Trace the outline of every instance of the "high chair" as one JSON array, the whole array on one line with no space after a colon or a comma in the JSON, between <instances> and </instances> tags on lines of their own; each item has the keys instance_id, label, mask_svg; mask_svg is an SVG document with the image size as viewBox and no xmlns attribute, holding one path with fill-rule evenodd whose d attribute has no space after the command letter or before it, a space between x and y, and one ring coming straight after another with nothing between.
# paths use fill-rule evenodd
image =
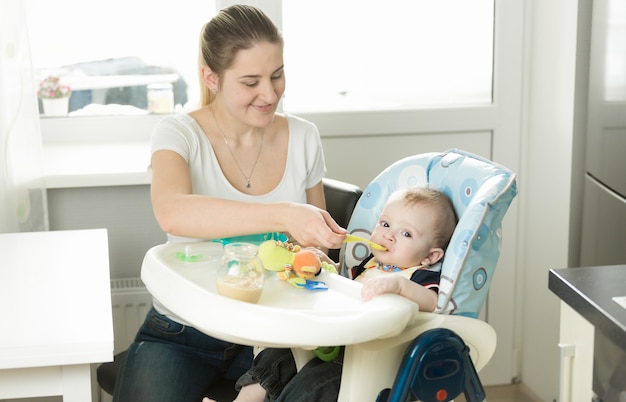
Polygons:
<instances>
[{"instance_id":1,"label":"high chair","mask_svg":"<svg viewBox=\"0 0 626 402\"><path fill-rule=\"evenodd\" d=\"M515 174L506 168L488 160L461 150L453 149L440 153L428 153L411 156L394 163L377 176L365 189L354 210L347 229L350 233L369 238L389 195L399 189L416 186L426 186L441 190L451 199L459 220L441 264L441 277L437 307L434 313L417 312L403 332L395 337L380 339L360 344L346 351L339 400L373 400L379 392L392 386L397 372L401 374L412 362L410 358L402 362L407 347L421 334L436 328L444 328L459 336L469 348L469 354L476 372L485 366L495 351L497 337L493 328L477 318L486 298L500 252L501 224L507 210L517 192ZM341 251L342 273L347 276L348 268L356 266L371 252L365 243L346 243ZM422 400L450 401L460 393L441 391ZM409 381L400 381L403 387L410 388L410 382L422 379L414 377ZM417 399L417 395L411 394L410 398Z\"/></svg>"}]
</instances>

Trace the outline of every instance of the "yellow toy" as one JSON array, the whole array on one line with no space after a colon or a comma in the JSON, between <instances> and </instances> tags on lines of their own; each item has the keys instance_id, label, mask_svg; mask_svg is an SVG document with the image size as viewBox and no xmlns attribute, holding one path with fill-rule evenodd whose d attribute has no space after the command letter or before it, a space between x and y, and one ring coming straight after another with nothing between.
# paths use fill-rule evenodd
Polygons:
<instances>
[{"instance_id":1,"label":"yellow toy","mask_svg":"<svg viewBox=\"0 0 626 402\"><path fill-rule=\"evenodd\" d=\"M320 273L322 269L337 273L335 266L322 261L313 250L304 250L298 245L294 245L290 243L271 240L267 240L259 245L259 256L266 270L278 272L279 278L288 281L298 287L305 287L312 289L321 283L312 281L312 279Z\"/></svg>"}]
</instances>

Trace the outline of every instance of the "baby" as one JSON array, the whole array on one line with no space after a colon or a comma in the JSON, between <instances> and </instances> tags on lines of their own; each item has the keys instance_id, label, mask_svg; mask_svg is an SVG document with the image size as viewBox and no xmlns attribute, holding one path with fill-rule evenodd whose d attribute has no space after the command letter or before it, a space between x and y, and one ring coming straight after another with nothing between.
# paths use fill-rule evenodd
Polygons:
<instances>
[{"instance_id":1,"label":"baby","mask_svg":"<svg viewBox=\"0 0 626 402\"><path fill-rule=\"evenodd\" d=\"M396 192L390 196L369 239L383 246L386 250L371 249L371 255L363 263L351 269L352 277L363 282L362 298L366 301L381 293L393 293L398 294L416 302L422 311L432 311L436 308L439 277L438 268L430 268L441 260L456 225L456 215L451 202L447 196L438 190L417 187Z\"/></svg>"}]
</instances>

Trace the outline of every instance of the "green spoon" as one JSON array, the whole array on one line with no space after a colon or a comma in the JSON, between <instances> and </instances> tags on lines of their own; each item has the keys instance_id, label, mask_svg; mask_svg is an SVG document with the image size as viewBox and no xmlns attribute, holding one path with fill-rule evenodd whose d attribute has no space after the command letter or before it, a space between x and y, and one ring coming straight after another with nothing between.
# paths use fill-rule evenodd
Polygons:
<instances>
[{"instance_id":1,"label":"green spoon","mask_svg":"<svg viewBox=\"0 0 626 402\"><path fill-rule=\"evenodd\" d=\"M355 235L351 234L347 234L345 239L344 242L360 242L369 244L372 249L381 250L387 250L387 248L372 241L368 239Z\"/></svg>"}]
</instances>

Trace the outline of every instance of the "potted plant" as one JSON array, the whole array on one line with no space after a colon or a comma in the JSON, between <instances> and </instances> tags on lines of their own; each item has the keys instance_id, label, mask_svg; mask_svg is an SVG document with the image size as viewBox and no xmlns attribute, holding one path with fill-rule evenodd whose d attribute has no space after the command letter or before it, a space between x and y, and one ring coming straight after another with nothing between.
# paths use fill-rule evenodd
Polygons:
<instances>
[{"instance_id":1,"label":"potted plant","mask_svg":"<svg viewBox=\"0 0 626 402\"><path fill-rule=\"evenodd\" d=\"M55 76L49 76L40 82L37 94L42 101L45 116L65 116L68 114L69 104L69 98L71 94L71 90L70 86L61 83L60 78Z\"/></svg>"}]
</instances>

